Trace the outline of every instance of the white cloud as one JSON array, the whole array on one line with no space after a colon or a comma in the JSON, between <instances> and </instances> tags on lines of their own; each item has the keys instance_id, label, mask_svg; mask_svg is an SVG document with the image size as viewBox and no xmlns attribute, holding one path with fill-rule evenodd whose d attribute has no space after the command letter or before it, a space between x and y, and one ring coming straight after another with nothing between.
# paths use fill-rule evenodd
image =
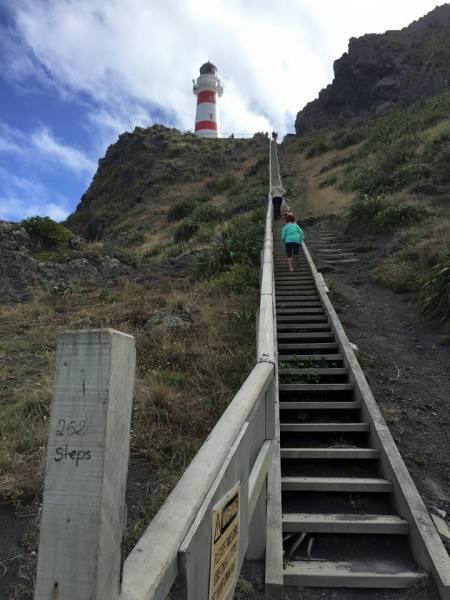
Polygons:
<instances>
[{"instance_id":1,"label":"white cloud","mask_svg":"<svg viewBox=\"0 0 450 600\"><path fill-rule=\"evenodd\" d=\"M85 182L96 169L96 158L123 131L160 122L185 130L194 128L195 99L192 93L191 79L198 76L198 67L209 58L217 65L225 90L220 102L221 131L243 133L276 129L281 133L293 130L296 113L332 80L332 62L346 51L349 37L403 27L435 7L436 0L412 0L401 2L384 0L187 0L0 0L0 5L12 18L9 25L0 25L0 75L24 93L38 89L45 94L56 94L85 108L86 120L78 125L85 131L87 152L70 144L62 137L56 138L50 123L25 132L0 123L0 156L20 163L29 178L21 178L0 167L0 218L14 219L39 214L62 220L70 211L67 199L57 197L38 181L42 174L63 169Z\"/></svg>"},{"instance_id":2,"label":"white cloud","mask_svg":"<svg viewBox=\"0 0 450 600\"><path fill-rule=\"evenodd\" d=\"M4 123L0 122L0 154L20 155L22 159L34 163L38 162L41 166L45 161L58 170L62 167L78 175L93 175L96 169L96 161L80 150L72 146L62 143L55 138L49 129L42 127L28 134L16 128L11 127Z\"/></svg>"},{"instance_id":3,"label":"white cloud","mask_svg":"<svg viewBox=\"0 0 450 600\"><path fill-rule=\"evenodd\" d=\"M346 50L349 37L404 26L433 8L437 0L413 0L395 3L390 0L301 0L187 0L77 0L61 0L55 1L17 0L15 11L18 29L41 66L44 79L50 77L64 93L86 92L95 100L90 121L101 129L108 139L127 124L152 124L151 116L161 111L183 129L192 128L195 110L190 81L197 74L199 65L209 57L216 63L226 86L220 108L223 130L246 131L274 127L281 131L292 130L296 112L332 79L332 62ZM28 69L28 62L24 59L16 64L17 74Z\"/></svg>"},{"instance_id":4,"label":"white cloud","mask_svg":"<svg viewBox=\"0 0 450 600\"><path fill-rule=\"evenodd\" d=\"M75 173L79 174L83 173L87 173L91 175L95 172L96 167L96 163L79 150L71 146L66 145L56 140L48 129L40 129L31 135L31 142L35 149L39 151L41 156L54 161L60 166L64 166Z\"/></svg>"},{"instance_id":5,"label":"white cloud","mask_svg":"<svg viewBox=\"0 0 450 600\"><path fill-rule=\"evenodd\" d=\"M0 154L21 154L24 152L26 141L24 134L19 130L15 129L0 121Z\"/></svg>"},{"instance_id":6,"label":"white cloud","mask_svg":"<svg viewBox=\"0 0 450 600\"><path fill-rule=\"evenodd\" d=\"M0 219L15 221L35 215L48 216L57 221L61 221L65 219L70 212L68 199L64 198L58 198L55 202L54 194L39 182L14 175L7 169L0 167Z\"/></svg>"}]
</instances>

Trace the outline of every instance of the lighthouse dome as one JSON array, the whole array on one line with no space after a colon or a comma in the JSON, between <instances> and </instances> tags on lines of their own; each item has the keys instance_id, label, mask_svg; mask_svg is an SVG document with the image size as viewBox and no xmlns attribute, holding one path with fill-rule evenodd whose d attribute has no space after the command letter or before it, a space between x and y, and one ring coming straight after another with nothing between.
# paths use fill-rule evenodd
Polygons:
<instances>
[{"instance_id":1,"label":"lighthouse dome","mask_svg":"<svg viewBox=\"0 0 450 600\"><path fill-rule=\"evenodd\" d=\"M217 67L209 61L205 63L200 67L200 73L201 75L206 74L210 74L215 75L217 71Z\"/></svg>"}]
</instances>

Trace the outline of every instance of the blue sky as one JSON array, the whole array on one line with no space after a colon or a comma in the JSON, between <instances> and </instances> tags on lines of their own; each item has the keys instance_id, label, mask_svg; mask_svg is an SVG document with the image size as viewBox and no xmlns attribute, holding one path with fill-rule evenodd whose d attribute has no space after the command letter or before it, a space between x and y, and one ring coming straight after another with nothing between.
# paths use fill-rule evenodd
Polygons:
<instances>
[{"instance_id":1,"label":"blue sky","mask_svg":"<svg viewBox=\"0 0 450 600\"><path fill-rule=\"evenodd\" d=\"M168 0L0 0L0 219L16 221L39 213L62 221L76 206L95 173L98 160L120 133L158 122L185 130L193 127L195 104L191 81L204 61L209 58L217 65L225 89L220 105L222 131L245 133L275 129L283 133L292 131L296 112L332 80L332 61L345 52L349 37L403 27L435 7L436 0L409 0L394 3L387 0L289 0Z\"/></svg>"}]
</instances>

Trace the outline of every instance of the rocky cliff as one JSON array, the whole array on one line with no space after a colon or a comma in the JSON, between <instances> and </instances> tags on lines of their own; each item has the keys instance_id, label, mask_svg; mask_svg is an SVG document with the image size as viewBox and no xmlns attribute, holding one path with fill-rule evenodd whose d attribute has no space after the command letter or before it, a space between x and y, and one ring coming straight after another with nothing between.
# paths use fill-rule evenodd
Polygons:
<instances>
[{"instance_id":1,"label":"rocky cliff","mask_svg":"<svg viewBox=\"0 0 450 600\"><path fill-rule=\"evenodd\" d=\"M114 288L119 280L144 281L163 275L182 276L195 251L205 247L214 237L214 227L231 219L236 215L263 206L266 200L268 139L265 135L257 134L251 140L228 139L207 139L158 125L120 134L118 141L109 147L104 158L100 159L98 171L75 211L62 228L69 237L61 243L43 244L42 231L29 234L23 222L19 224L0 221L0 255L3 261L0 282L0 303L26 301L32 298L37 290L63 295L86 286ZM151 259L159 256L162 264L148 264Z\"/></svg>"},{"instance_id":2,"label":"rocky cliff","mask_svg":"<svg viewBox=\"0 0 450 600\"><path fill-rule=\"evenodd\" d=\"M256 134L251 140L202 138L190 133L182 134L177 130L158 125L147 128L138 127L132 132L123 133L116 142L109 147L104 157L99 162L98 171L75 211L67 220L68 227L89 241L108 239L120 244L127 244L130 233L143 232L154 234L166 224L165 214L173 202L200 197L212 197L208 183L227 174L237 174L242 166L266 157L268 145L267 138L261 134Z\"/></svg>"},{"instance_id":3,"label":"rocky cliff","mask_svg":"<svg viewBox=\"0 0 450 600\"><path fill-rule=\"evenodd\" d=\"M324 127L340 125L354 119L359 119L385 113L393 108L405 106L418 99L440 93L450 87L450 4L446 3L401 30L387 32L383 34L370 34L350 39L348 52L334 62L334 81L319 93L319 97L305 106L297 115L295 126L297 135L305 135Z\"/></svg>"}]
</instances>

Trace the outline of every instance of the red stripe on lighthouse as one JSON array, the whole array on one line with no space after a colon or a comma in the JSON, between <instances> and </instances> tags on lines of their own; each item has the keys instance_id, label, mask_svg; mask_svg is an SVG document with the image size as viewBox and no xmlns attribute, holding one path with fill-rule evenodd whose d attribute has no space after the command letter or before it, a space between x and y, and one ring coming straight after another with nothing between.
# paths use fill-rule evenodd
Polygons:
<instances>
[{"instance_id":1,"label":"red stripe on lighthouse","mask_svg":"<svg viewBox=\"0 0 450 600\"><path fill-rule=\"evenodd\" d=\"M197 98L197 104L199 104L207 102L212 103L216 103L216 96L215 92L209 90L205 90L198 93Z\"/></svg>"},{"instance_id":2,"label":"red stripe on lighthouse","mask_svg":"<svg viewBox=\"0 0 450 600\"><path fill-rule=\"evenodd\" d=\"M204 121L200 121L196 123L195 127L195 131L206 129L215 130L217 130L217 123L213 121L209 121L205 120Z\"/></svg>"}]
</instances>

